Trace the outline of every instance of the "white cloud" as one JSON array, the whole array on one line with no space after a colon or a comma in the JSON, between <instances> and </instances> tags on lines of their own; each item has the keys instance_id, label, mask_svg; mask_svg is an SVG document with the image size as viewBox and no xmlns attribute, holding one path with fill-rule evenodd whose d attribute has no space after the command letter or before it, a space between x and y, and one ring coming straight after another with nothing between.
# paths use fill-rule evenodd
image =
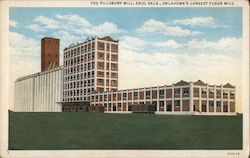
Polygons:
<instances>
[{"instance_id":1,"label":"white cloud","mask_svg":"<svg viewBox=\"0 0 250 158\"><path fill-rule=\"evenodd\" d=\"M188 47L198 49L211 49L218 50L231 51L235 51L240 52L242 49L242 40L241 38L229 37L225 37L215 41L207 41L206 39L200 40L192 40L188 43L187 44Z\"/></svg>"},{"instance_id":2,"label":"white cloud","mask_svg":"<svg viewBox=\"0 0 250 158\"><path fill-rule=\"evenodd\" d=\"M28 26L25 27L28 29L32 30L36 32L43 32L46 30L44 28L37 24L32 24Z\"/></svg>"},{"instance_id":3,"label":"white cloud","mask_svg":"<svg viewBox=\"0 0 250 158\"><path fill-rule=\"evenodd\" d=\"M156 52L154 53L144 53L140 51L136 51L124 49L120 49L119 64L119 71L122 73L119 73L119 89L129 88L151 86L163 85L167 84L167 85L178 82L179 80L194 81L200 79L212 84L223 84L228 82L237 86L241 83L240 76L242 76L241 71L241 62L240 58L236 58L226 55L211 54L204 52L199 54L185 53L186 54L180 53Z\"/></svg>"},{"instance_id":4,"label":"white cloud","mask_svg":"<svg viewBox=\"0 0 250 158\"><path fill-rule=\"evenodd\" d=\"M9 26L12 27L17 28L18 26L18 22L14 21L15 20L10 20L9 22Z\"/></svg>"},{"instance_id":5,"label":"white cloud","mask_svg":"<svg viewBox=\"0 0 250 158\"><path fill-rule=\"evenodd\" d=\"M43 25L45 25L46 28L55 29L60 27L60 26L59 22L52 18L48 18L43 16L40 16L36 17L34 21L39 23Z\"/></svg>"},{"instance_id":6,"label":"white cloud","mask_svg":"<svg viewBox=\"0 0 250 158\"><path fill-rule=\"evenodd\" d=\"M163 34L169 36L185 36L196 35L201 34L201 32L188 30L189 29L184 29L178 26L170 26L167 24L163 22L152 19L149 20L144 22L144 24L139 28L136 30L140 33L158 33Z\"/></svg>"},{"instance_id":7,"label":"white cloud","mask_svg":"<svg viewBox=\"0 0 250 158\"><path fill-rule=\"evenodd\" d=\"M40 43L35 40L36 39L29 38L24 35L15 32L11 32L9 33L10 41L10 50L11 48L10 54L13 55L26 55L30 56L37 57L40 55Z\"/></svg>"},{"instance_id":8,"label":"white cloud","mask_svg":"<svg viewBox=\"0 0 250 158\"><path fill-rule=\"evenodd\" d=\"M124 32L125 31L119 28L118 27L118 26L113 23L109 22L106 22L97 26L90 27L82 31L85 32L87 34L94 36L101 36L112 35Z\"/></svg>"},{"instance_id":9,"label":"white cloud","mask_svg":"<svg viewBox=\"0 0 250 158\"><path fill-rule=\"evenodd\" d=\"M149 44L147 42L136 37L128 36L122 36L120 39L119 45L121 49L126 50L143 50L144 46L146 46L146 44Z\"/></svg>"},{"instance_id":10,"label":"white cloud","mask_svg":"<svg viewBox=\"0 0 250 158\"><path fill-rule=\"evenodd\" d=\"M168 41L161 42L157 42L153 43L154 46L163 47L177 48L181 48L183 45L180 43L174 40L166 40Z\"/></svg>"},{"instance_id":11,"label":"white cloud","mask_svg":"<svg viewBox=\"0 0 250 158\"><path fill-rule=\"evenodd\" d=\"M55 18L65 21L67 21L67 23L75 25L90 26L90 24L87 20L83 18L78 15L74 14L70 14L62 15L58 14L54 16L56 17Z\"/></svg>"},{"instance_id":12,"label":"white cloud","mask_svg":"<svg viewBox=\"0 0 250 158\"><path fill-rule=\"evenodd\" d=\"M215 22L213 17L209 16L210 17L195 17L183 19L178 19L174 20L174 24L190 26L198 26L207 27L211 27L215 28L219 26L215 23Z\"/></svg>"}]
</instances>

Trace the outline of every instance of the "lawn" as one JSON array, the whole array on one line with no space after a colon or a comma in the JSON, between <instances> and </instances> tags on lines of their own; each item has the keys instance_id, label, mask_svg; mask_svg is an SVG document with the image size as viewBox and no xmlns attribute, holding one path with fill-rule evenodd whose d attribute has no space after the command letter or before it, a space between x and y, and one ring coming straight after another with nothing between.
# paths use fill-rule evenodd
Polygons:
<instances>
[{"instance_id":1,"label":"lawn","mask_svg":"<svg viewBox=\"0 0 250 158\"><path fill-rule=\"evenodd\" d=\"M27 149L31 150L70 149L158 149L169 150L173 149L177 150L192 149L242 149L242 115L232 116L184 116L164 115L142 114L116 114L94 113L75 112L49 113L25 113L9 112L9 149L16 149L20 150Z\"/></svg>"}]
</instances>

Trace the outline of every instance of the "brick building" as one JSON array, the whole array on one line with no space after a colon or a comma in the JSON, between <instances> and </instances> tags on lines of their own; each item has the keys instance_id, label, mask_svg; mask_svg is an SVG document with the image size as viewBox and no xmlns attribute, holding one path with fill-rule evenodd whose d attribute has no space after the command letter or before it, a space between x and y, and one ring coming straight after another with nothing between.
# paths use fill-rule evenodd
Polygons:
<instances>
[{"instance_id":1,"label":"brick building","mask_svg":"<svg viewBox=\"0 0 250 158\"><path fill-rule=\"evenodd\" d=\"M59 57L60 41L59 39L48 37L43 37L45 38L41 39L41 71L44 71L49 69L58 67L59 65Z\"/></svg>"},{"instance_id":2,"label":"brick building","mask_svg":"<svg viewBox=\"0 0 250 158\"><path fill-rule=\"evenodd\" d=\"M126 113L131 112L131 106L138 104L152 104L156 106L156 114L189 114L222 115L235 115L235 87L228 83L224 85L209 85L199 80L195 82L191 82L181 81L175 84L156 87L150 87L133 89L121 90L111 92L107 92L103 93L99 92L92 94L91 99L91 105L100 106L104 106L106 112L113 112Z\"/></svg>"}]
</instances>

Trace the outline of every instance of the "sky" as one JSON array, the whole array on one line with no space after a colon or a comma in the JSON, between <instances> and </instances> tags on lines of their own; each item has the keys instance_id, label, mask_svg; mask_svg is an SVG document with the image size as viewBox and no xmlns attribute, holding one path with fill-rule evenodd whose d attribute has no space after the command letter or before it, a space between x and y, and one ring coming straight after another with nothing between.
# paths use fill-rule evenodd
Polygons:
<instances>
[{"instance_id":1,"label":"sky","mask_svg":"<svg viewBox=\"0 0 250 158\"><path fill-rule=\"evenodd\" d=\"M135 88L142 87L164 85L170 85L181 80L190 81L196 81L200 79L206 83L219 85L229 83L236 86L238 102L239 105L241 102L240 98L242 86L242 9L234 7L228 8L193 8L188 8L11 8L10 11L9 33L10 41L10 81L12 86L16 78L35 73L40 71L40 41L45 36L55 37L60 39L60 60L61 66L63 59L63 49L73 43L81 43L88 37L98 36L99 37L110 36L119 41L119 89ZM10 91L13 93L13 86Z\"/></svg>"}]
</instances>

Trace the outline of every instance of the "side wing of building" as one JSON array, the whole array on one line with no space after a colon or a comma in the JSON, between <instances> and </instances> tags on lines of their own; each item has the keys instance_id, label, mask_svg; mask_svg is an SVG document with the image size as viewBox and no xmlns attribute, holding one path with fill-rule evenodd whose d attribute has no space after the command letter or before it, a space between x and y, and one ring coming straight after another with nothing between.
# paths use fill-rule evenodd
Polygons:
<instances>
[{"instance_id":1,"label":"side wing of building","mask_svg":"<svg viewBox=\"0 0 250 158\"><path fill-rule=\"evenodd\" d=\"M17 112L52 112L58 112L62 111L61 105L57 102L62 102L62 85L63 73L63 69L62 67L59 67L52 69L38 73L23 77L16 80L15 85L14 111Z\"/></svg>"}]
</instances>

